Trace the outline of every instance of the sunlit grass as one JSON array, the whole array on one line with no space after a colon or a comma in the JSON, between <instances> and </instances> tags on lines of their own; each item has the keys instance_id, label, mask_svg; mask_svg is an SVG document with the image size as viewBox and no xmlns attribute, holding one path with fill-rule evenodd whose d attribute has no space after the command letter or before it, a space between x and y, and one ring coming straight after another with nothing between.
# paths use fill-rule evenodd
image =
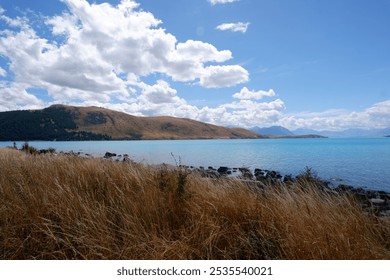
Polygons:
<instances>
[{"instance_id":1,"label":"sunlit grass","mask_svg":"<svg viewBox=\"0 0 390 280\"><path fill-rule=\"evenodd\" d=\"M134 163L56 155L33 155L10 149L0 149L0 259L7 259L390 259L389 243L390 227L389 222L364 213L358 203L346 196L323 192L307 182L300 182L290 186L271 186L261 189L236 179L207 179L180 169L166 166L152 167Z\"/></svg>"}]
</instances>

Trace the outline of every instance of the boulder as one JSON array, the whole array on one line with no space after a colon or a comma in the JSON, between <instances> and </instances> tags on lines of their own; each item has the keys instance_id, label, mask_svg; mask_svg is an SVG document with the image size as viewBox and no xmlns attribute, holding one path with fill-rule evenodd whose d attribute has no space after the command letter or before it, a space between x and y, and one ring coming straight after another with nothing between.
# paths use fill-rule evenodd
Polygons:
<instances>
[{"instance_id":1,"label":"boulder","mask_svg":"<svg viewBox=\"0 0 390 280\"><path fill-rule=\"evenodd\" d=\"M104 156L104 158L111 158L117 156L115 153L107 152L106 152Z\"/></svg>"},{"instance_id":2,"label":"boulder","mask_svg":"<svg viewBox=\"0 0 390 280\"><path fill-rule=\"evenodd\" d=\"M220 166L222 167L219 167L217 171L218 171L218 173L222 174L226 174L229 170L229 168L224 166Z\"/></svg>"}]
</instances>

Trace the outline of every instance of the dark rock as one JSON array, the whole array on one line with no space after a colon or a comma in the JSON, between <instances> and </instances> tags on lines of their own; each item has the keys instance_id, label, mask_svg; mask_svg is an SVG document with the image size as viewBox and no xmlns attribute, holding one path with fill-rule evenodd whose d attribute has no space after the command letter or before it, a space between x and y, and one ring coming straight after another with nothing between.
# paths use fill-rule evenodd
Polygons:
<instances>
[{"instance_id":1,"label":"dark rock","mask_svg":"<svg viewBox=\"0 0 390 280\"><path fill-rule=\"evenodd\" d=\"M335 188L336 191L341 192L349 192L353 190L354 189L353 187L348 185L341 184L339 185Z\"/></svg>"},{"instance_id":2,"label":"dark rock","mask_svg":"<svg viewBox=\"0 0 390 280\"><path fill-rule=\"evenodd\" d=\"M226 167L223 166L219 167L217 171L222 174L226 174L228 172L229 168L227 167Z\"/></svg>"},{"instance_id":3,"label":"dark rock","mask_svg":"<svg viewBox=\"0 0 390 280\"><path fill-rule=\"evenodd\" d=\"M106 152L104 156L104 158L111 158L116 156L116 154L115 153L107 152Z\"/></svg>"},{"instance_id":4,"label":"dark rock","mask_svg":"<svg viewBox=\"0 0 390 280\"><path fill-rule=\"evenodd\" d=\"M294 180L292 175L291 174L289 175L285 175L283 179L283 181L284 183L293 182Z\"/></svg>"},{"instance_id":5,"label":"dark rock","mask_svg":"<svg viewBox=\"0 0 390 280\"><path fill-rule=\"evenodd\" d=\"M255 169L254 172L255 177L260 176L264 176L265 174L265 172L263 170L259 169Z\"/></svg>"},{"instance_id":6,"label":"dark rock","mask_svg":"<svg viewBox=\"0 0 390 280\"><path fill-rule=\"evenodd\" d=\"M243 173L246 173L251 172L248 168L242 167L238 169L240 170L239 171Z\"/></svg>"}]
</instances>

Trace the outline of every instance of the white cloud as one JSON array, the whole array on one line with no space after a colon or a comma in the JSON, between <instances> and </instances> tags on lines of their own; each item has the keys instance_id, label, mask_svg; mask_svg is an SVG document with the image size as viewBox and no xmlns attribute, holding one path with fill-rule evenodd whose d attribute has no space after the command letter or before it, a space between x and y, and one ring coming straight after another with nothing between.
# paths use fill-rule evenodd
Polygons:
<instances>
[{"instance_id":1,"label":"white cloud","mask_svg":"<svg viewBox=\"0 0 390 280\"><path fill-rule=\"evenodd\" d=\"M176 50L176 54L180 57L185 57L202 62L209 62L213 61L218 62L223 62L232 58L232 53L227 50L219 51L211 44L198 41L189 40L184 43L177 44Z\"/></svg>"},{"instance_id":2,"label":"white cloud","mask_svg":"<svg viewBox=\"0 0 390 280\"><path fill-rule=\"evenodd\" d=\"M241 1L239 0L208 0L208 3L209 1L212 5L221 4L231 3Z\"/></svg>"},{"instance_id":3,"label":"white cloud","mask_svg":"<svg viewBox=\"0 0 390 280\"><path fill-rule=\"evenodd\" d=\"M4 21L5 23L11 27L18 28L24 28L28 27L28 19L24 17L21 17L11 18L5 15L4 16L5 11L4 9L0 7L0 20Z\"/></svg>"},{"instance_id":4,"label":"white cloud","mask_svg":"<svg viewBox=\"0 0 390 280\"><path fill-rule=\"evenodd\" d=\"M240 92L235 93L233 96L234 98L243 99L261 99L264 97L270 97L275 96L275 92L271 89L268 91L258 90L260 91L250 91L247 87L243 87Z\"/></svg>"},{"instance_id":5,"label":"white cloud","mask_svg":"<svg viewBox=\"0 0 390 280\"><path fill-rule=\"evenodd\" d=\"M47 90L50 96L56 100L64 102L75 100L93 98L102 102L108 102L114 96L120 95L125 99L134 92L129 88L127 82L120 74L132 74L140 78L154 74L163 74L175 81L186 82L194 82L205 87L221 87L234 85L247 80L248 72L242 67L237 65L225 66L214 65L206 67L204 63L222 63L232 58L232 53L228 50L220 50L208 43L191 40L182 43L177 41L176 37L159 27L162 22L149 12L137 9L139 4L131 0L122 0L118 6L112 6L108 3L98 4L90 4L84 0L63 0L69 9L62 14L44 20L51 29L52 34L60 38L59 42L50 41L37 35L33 28L28 25L28 20L9 18L0 13L1 19L11 27L20 27L20 31L6 30L0 35L0 54L8 58L10 62L10 71L14 73L16 82ZM223 82L225 76L231 78L227 84Z\"/></svg>"},{"instance_id":6,"label":"white cloud","mask_svg":"<svg viewBox=\"0 0 390 280\"><path fill-rule=\"evenodd\" d=\"M227 50L218 51L213 45L198 41L189 40L184 43L177 44L176 49L170 52L167 59L166 69L166 73L169 73L173 80L186 82L187 81L193 81L201 77L205 71L204 62L223 62L232 58L232 53Z\"/></svg>"},{"instance_id":7,"label":"white cloud","mask_svg":"<svg viewBox=\"0 0 390 280\"><path fill-rule=\"evenodd\" d=\"M76 15L71 14L67 12L65 12L60 16L53 16L52 18L48 18L45 23L50 26L52 27L52 33L55 35L62 35L67 36L67 35L76 33L77 31L80 27L78 24L78 19Z\"/></svg>"},{"instance_id":8,"label":"white cloud","mask_svg":"<svg viewBox=\"0 0 390 280\"><path fill-rule=\"evenodd\" d=\"M374 128L383 128L390 127L390 100L377 103L370 107L362 111L356 111L348 112L344 110L330 110L323 112L307 112L283 116L279 121L280 124L289 128L292 129L303 127L319 130L330 130L334 131L343 130L351 128L369 129Z\"/></svg>"},{"instance_id":9,"label":"white cloud","mask_svg":"<svg viewBox=\"0 0 390 280\"><path fill-rule=\"evenodd\" d=\"M203 74L200 79L200 85L207 88L214 88L229 87L245 82L249 81L249 74L247 70L242 67L238 65L225 65L223 66L209 66L205 68Z\"/></svg>"},{"instance_id":10,"label":"white cloud","mask_svg":"<svg viewBox=\"0 0 390 280\"><path fill-rule=\"evenodd\" d=\"M0 111L4 111L26 109L31 109L40 108L45 104L35 96L31 94L26 91L26 85L17 83L10 84L6 82L0 82Z\"/></svg>"},{"instance_id":11,"label":"white cloud","mask_svg":"<svg viewBox=\"0 0 390 280\"><path fill-rule=\"evenodd\" d=\"M246 33L247 30L250 23L248 22L244 23L242 22L239 22L235 23L224 23L217 26L216 29L223 31L229 31Z\"/></svg>"},{"instance_id":12,"label":"white cloud","mask_svg":"<svg viewBox=\"0 0 390 280\"><path fill-rule=\"evenodd\" d=\"M176 101L175 99L177 92L175 89L171 88L169 84L165 81L161 80L159 80L156 84L151 86L143 83L141 84L143 94L147 99L150 102L154 104L169 103L173 103Z\"/></svg>"},{"instance_id":13,"label":"white cloud","mask_svg":"<svg viewBox=\"0 0 390 280\"><path fill-rule=\"evenodd\" d=\"M7 71L1 67L0 68L0 77L6 77L7 75Z\"/></svg>"},{"instance_id":14,"label":"white cloud","mask_svg":"<svg viewBox=\"0 0 390 280\"><path fill-rule=\"evenodd\" d=\"M221 105L215 108L204 107L199 110L198 119L202 121L220 124L223 125L231 125L243 127L247 127L247 128L259 125L270 125L276 122L280 119L285 108L284 102L277 98L276 100L269 102L256 102L249 100L241 100L238 102L234 102Z\"/></svg>"}]
</instances>

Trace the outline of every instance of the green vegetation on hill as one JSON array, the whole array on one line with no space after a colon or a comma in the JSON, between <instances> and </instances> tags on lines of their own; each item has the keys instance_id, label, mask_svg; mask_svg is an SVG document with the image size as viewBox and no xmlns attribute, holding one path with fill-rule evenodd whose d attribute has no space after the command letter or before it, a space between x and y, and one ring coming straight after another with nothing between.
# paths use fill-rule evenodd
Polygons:
<instances>
[{"instance_id":1,"label":"green vegetation on hill","mask_svg":"<svg viewBox=\"0 0 390 280\"><path fill-rule=\"evenodd\" d=\"M0 141L50 140L66 141L69 140L109 140L110 136L86 131L78 131L76 123L74 121L75 116L72 112L60 106L52 106L42 110L18 111L0 112Z\"/></svg>"},{"instance_id":2,"label":"green vegetation on hill","mask_svg":"<svg viewBox=\"0 0 390 280\"><path fill-rule=\"evenodd\" d=\"M0 141L20 141L43 140L107 140L111 139L122 140L163 139L204 139L223 138L227 139L232 138L257 138L260 136L255 133L244 129L236 128L228 128L204 123L188 119L184 119L171 117L138 117L116 111L95 107L78 107L58 105L54 105L50 107L42 110L0 112Z\"/></svg>"}]
</instances>

